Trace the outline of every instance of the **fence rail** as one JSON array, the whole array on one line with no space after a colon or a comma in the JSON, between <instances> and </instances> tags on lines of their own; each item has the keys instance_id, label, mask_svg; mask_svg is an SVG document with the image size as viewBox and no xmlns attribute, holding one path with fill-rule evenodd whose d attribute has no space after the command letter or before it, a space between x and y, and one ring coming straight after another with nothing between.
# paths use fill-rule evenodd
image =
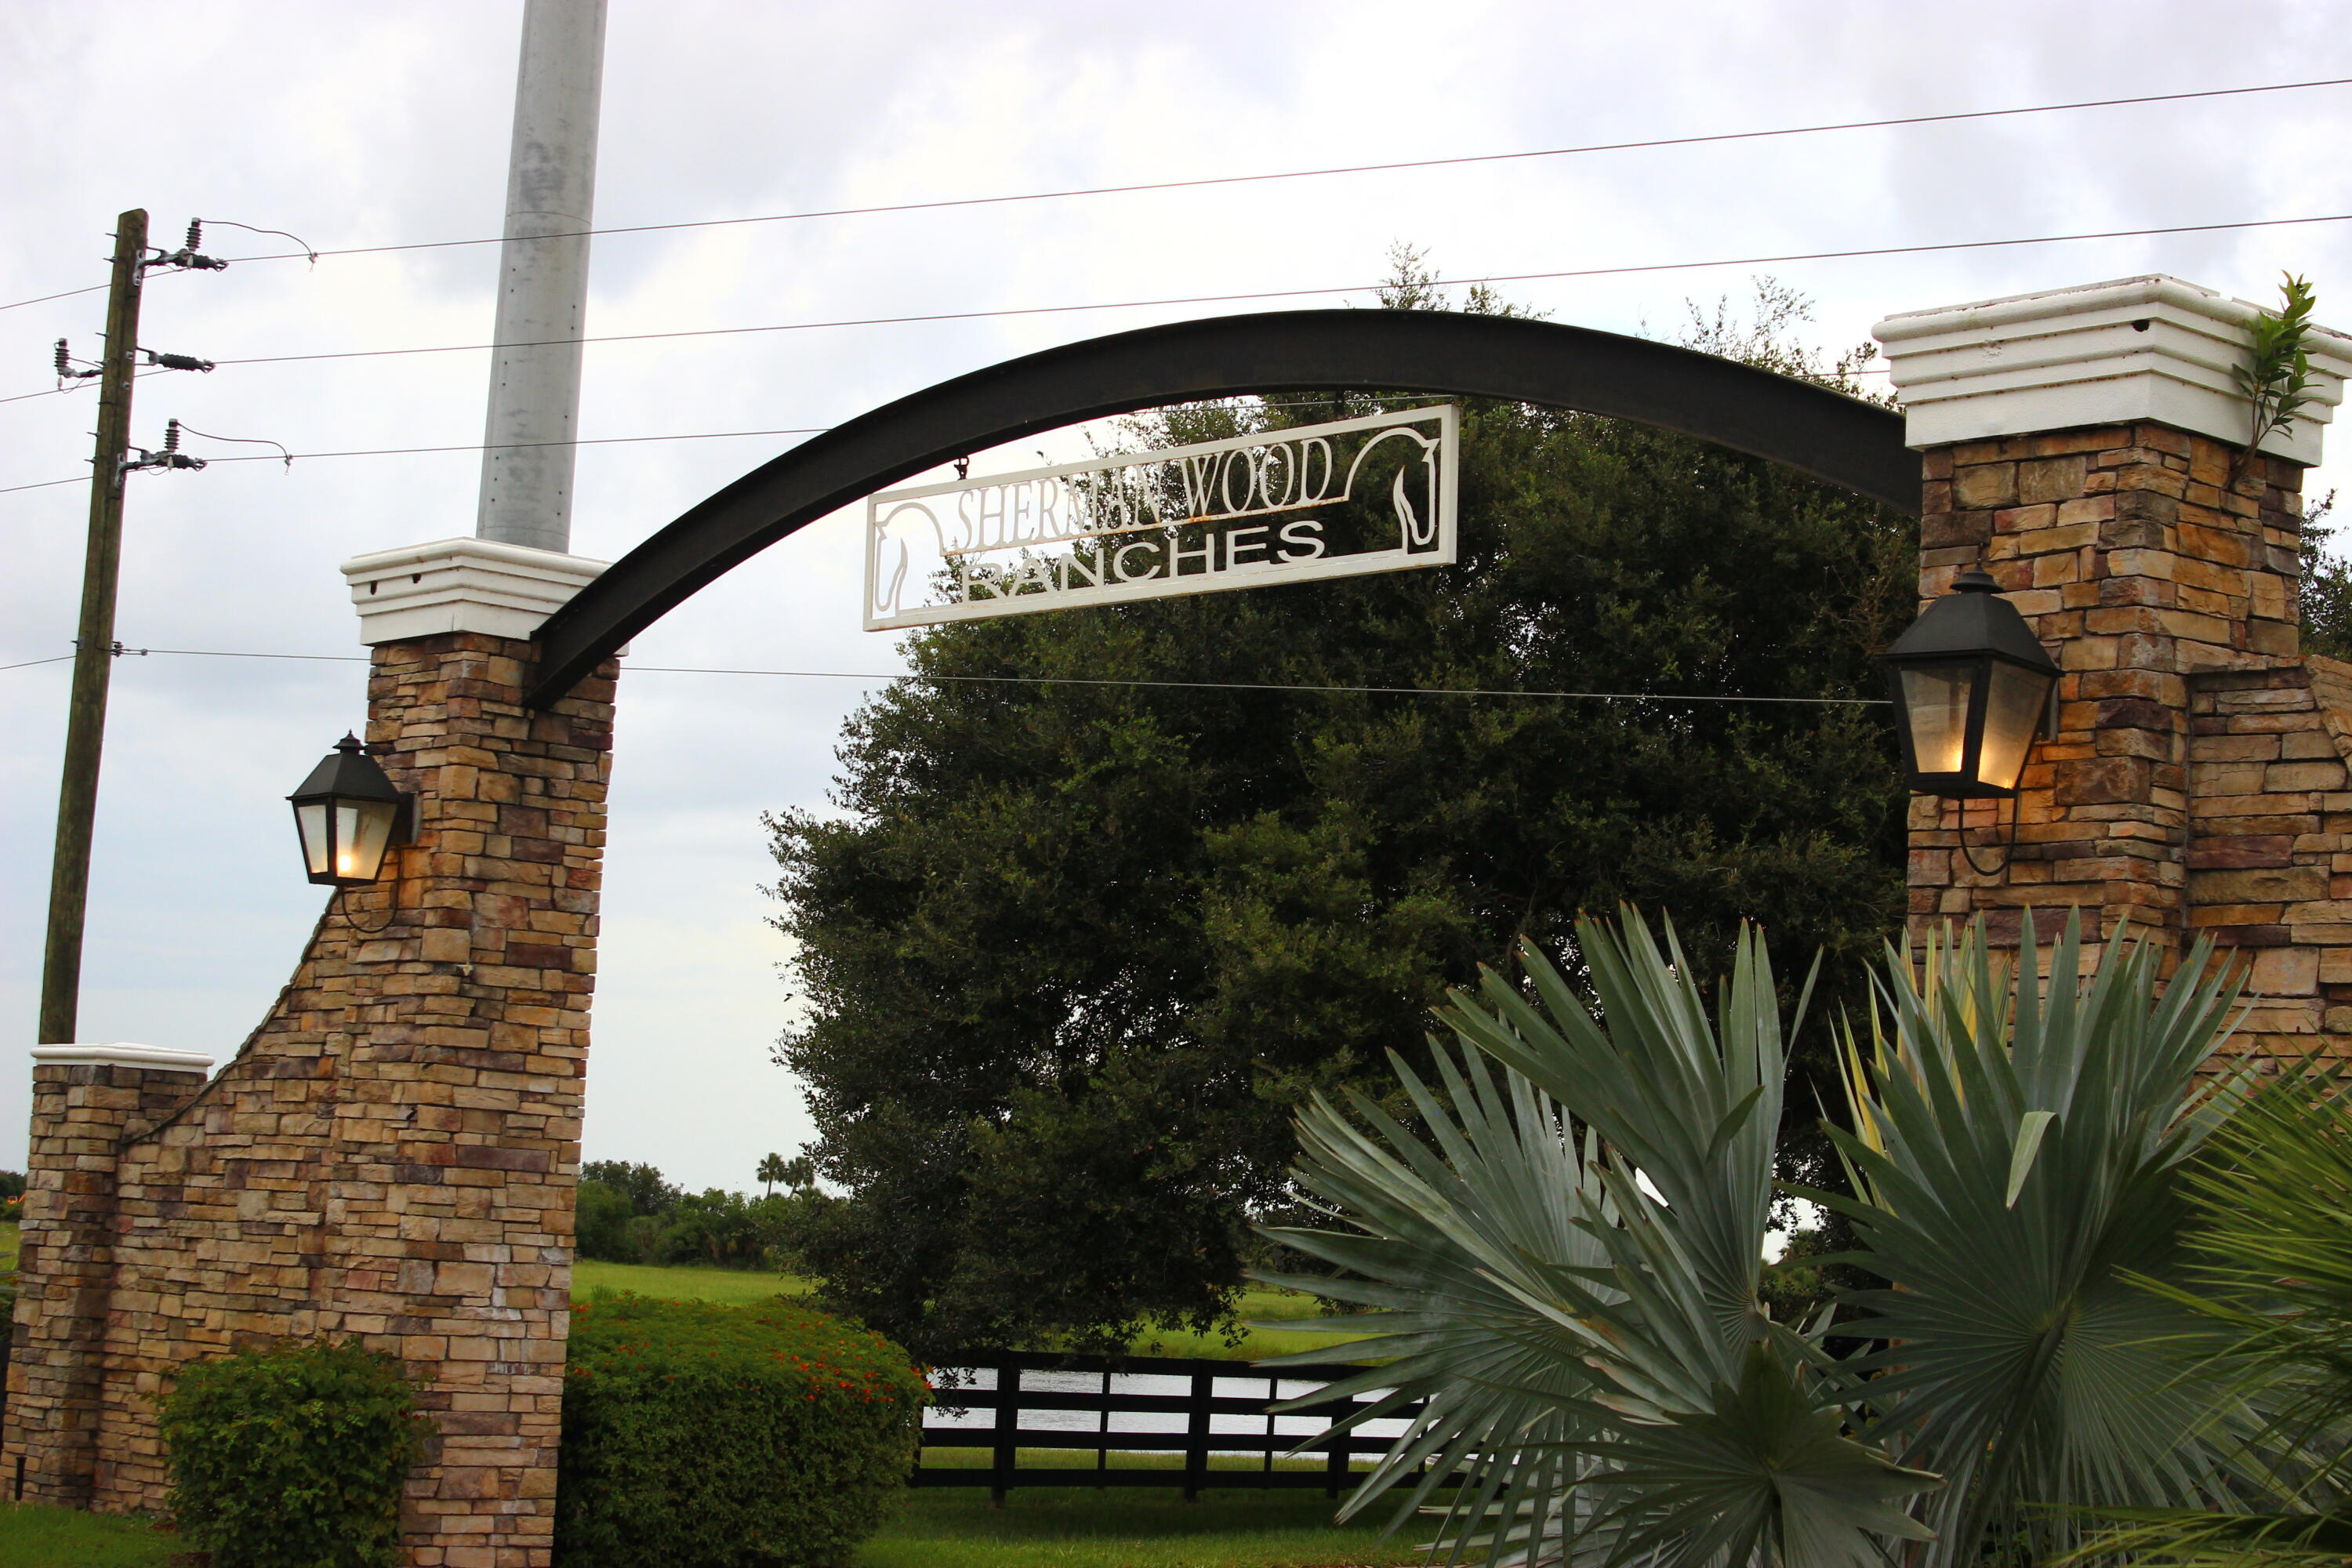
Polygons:
<instances>
[{"instance_id":1,"label":"fence rail","mask_svg":"<svg viewBox=\"0 0 2352 1568\"><path fill-rule=\"evenodd\" d=\"M1328 1384L1360 1373L1361 1366L1326 1362L1258 1372L1248 1363L1191 1358L1107 1357L1013 1352L972 1359L946 1375L923 1433L925 1448L990 1449L992 1461L984 1467L924 1467L919 1453L909 1484L919 1487L988 1487L998 1502L1015 1486L1171 1487L1193 1501L1204 1489L1320 1489L1334 1498L1353 1479L1353 1460L1384 1456L1394 1439L1356 1432L1339 1435L1278 1431L1269 1406L1302 1393L1296 1384ZM1378 1395L1326 1401L1285 1414L1283 1419L1309 1416L1328 1425ZM1021 1464L1024 1449L1092 1452L1095 1467ZM1182 1417L1181 1430L1112 1430L1112 1415ZM1181 1454L1181 1468L1111 1468L1112 1454ZM1139 1377L1185 1379L1181 1393L1139 1393L1114 1387L1115 1379ZM1097 1417L1091 1431L1073 1425L1024 1426L1022 1416L1029 1413L1091 1414ZM1276 1468L1275 1459L1303 1444L1324 1458L1319 1468ZM946 1425L944 1412L984 1412L992 1415L988 1426ZM1211 1455L1257 1457L1253 1468L1211 1468ZM1264 1384L1264 1392L1218 1393L1218 1384ZM1055 1388L1037 1385L1024 1374L1060 1373ZM1422 1409L1416 1401L1384 1416L1407 1421ZM1263 1430L1239 1430L1237 1418L1262 1418ZM978 1387L973 1373L992 1373L992 1387ZM1095 1378L1094 1387L1077 1385L1075 1374Z\"/></svg>"}]
</instances>

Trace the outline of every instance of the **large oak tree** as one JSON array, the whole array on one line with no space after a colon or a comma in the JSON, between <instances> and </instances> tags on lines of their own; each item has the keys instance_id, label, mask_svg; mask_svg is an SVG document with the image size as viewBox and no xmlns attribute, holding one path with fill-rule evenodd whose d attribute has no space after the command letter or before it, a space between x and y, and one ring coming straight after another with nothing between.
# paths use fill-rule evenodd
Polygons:
<instances>
[{"instance_id":1,"label":"large oak tree","mask_svg":"<svg viewBox=\"0 0 2352 1568\"><path fill-rule=\"evenodd\" d=\"M1432 1004L1528 937L1573 966L1571 920L1624 900L1669 912L1708 963L1743 916L1762 922L1789 969L1822 951L1832 1001L1901 918L1903 797L1884 709L1847 705L1678 701L1675 696L1876 697L1869 659L1915 609L1915 521L1769 464L1645 427L1548 409L1473 405L1464 418L1460 564L1448 568L962 624L910 637L915 669L854 716L841 746L835 812L772 817L782 930L796 940L809 1020L778 1052L809 1086L830 1196L814 1204L799 1249L835 1300L929 1355L1004 1342L1109 1342L1142 1325L1207 1327L1226 1312L1251 1244L1248 1219L1287 1204L1292 1111L1314 1088L1391 1089L1383 1052L1420 1053ZM1137 423L1135 444L1205 438L1428 402L1336 394L1174 411ZM1788 344L1799 305L1768 286L1755 322L1697 321L1696 344L1825 380L1838 374ZM990 683L971 676L1626 694L1608 700ZM1818 1088L1833 1082L1820 1031L1799 1046ZM1390 305L1434 302L1409 273ZM1811 1126L1817 1106L1801 1088L1790 1121Z\"/></svg>"}]
</instances>

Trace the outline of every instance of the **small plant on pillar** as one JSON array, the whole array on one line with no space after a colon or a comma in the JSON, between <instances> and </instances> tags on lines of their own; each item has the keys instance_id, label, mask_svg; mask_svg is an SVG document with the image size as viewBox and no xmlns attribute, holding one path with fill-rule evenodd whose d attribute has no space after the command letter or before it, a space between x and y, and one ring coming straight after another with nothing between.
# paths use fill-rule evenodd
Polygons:
<instances>
[{"instance_id":1,"label":"small plant on pillar","mask_svg":"<svg viewBox=\"0 0 2352 1568\"><path fill-rule=\"evenodd\" d=\"M2231 477L2233 489L2267 437L2291 431L2294 421L2311 401L2308 337L2316 294L2308 280L2290 273L2283 274L2281 310L2259 312L2251 328L2250 363L2235 372L2236 384L2250 402L2250 438L2233 466Z\"/></svg>"}]
</instances>

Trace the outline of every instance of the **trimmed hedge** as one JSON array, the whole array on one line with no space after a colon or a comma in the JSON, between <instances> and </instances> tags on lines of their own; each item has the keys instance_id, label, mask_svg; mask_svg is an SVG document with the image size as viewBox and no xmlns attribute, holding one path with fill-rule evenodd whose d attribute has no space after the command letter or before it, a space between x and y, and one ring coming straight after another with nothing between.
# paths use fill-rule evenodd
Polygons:
<instances>
[{"instance_id":1,"label":"trimmed hedge","mask_svg":"<svg viewBox=\"0 0 2352 1568\"><path fill-rule=\"evenodd\" d=\"M398 1517L404 1481L423 1450L425 1431L398 1361L352 1342L288 1342L184 1367L160 1407L160 1424L173 1486L173 1510L186 1541L211 1554L213 1568L392 1568L402 1561Z\"/></svg>"},{"instance_id":2,"label":"trimmed hedge","mask_svg":"<svg viewBox=\"0 0 2352 1568\"><path fill-rule=\"evenodd\" d=\"M877 1528L904 1490L929 1390L905 1353L881 1336L784 1299L748 1308L619 1295L574 1306L563 1405L556 1530L556 1560L567 1568L642 1568L655 1542L662 1568L836 1568Z\"/></svg>"}]
</instances>

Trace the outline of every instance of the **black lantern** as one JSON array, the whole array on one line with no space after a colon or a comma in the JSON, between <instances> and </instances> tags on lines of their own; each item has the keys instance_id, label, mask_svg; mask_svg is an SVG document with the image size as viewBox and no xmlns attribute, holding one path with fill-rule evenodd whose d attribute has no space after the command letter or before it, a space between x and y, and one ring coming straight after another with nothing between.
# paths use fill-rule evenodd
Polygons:
<instances>
[{"instance_id":1,"label":"black lantern","mask_svg":"<svg viewBox=\"0 0 2352 1568\"><path fill-rule=\"evenodd\" d=\"M289 798L292 805L310 882L339 887L362 886L376 879L389 847L413 840L413 797L401 793L355 737L348 733Z\"/></svg>"},{"instance_id":2,"label":"black lantern","mask_svg":"<svg viewBox=\"0 0 2352 1568\"><path fill-rule=\"evenodd\" d=\"M1907 784L1912 792L1962 798L2014 796L2032 739L2043 727L2060 669L1990 574L1973 568L1958 575L1950 593L1932 603L1915 624L1880 657L1885 666L1905 752Z\"/></svg>"}]
</instances>

